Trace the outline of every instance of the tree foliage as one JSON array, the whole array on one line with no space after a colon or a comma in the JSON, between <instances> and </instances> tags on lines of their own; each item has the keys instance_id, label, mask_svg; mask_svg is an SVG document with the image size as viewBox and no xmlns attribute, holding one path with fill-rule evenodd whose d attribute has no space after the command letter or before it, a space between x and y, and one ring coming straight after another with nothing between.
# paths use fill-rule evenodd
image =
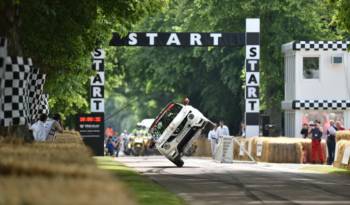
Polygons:
<instances>
[{"instance_id":1,"label":"tree foliage","mask_svg":"<svg viewBox=\"0 0 350 205\"><path fill-rule=\"evenodd\" d=\"M87 108L87 104L86 100L88 96L87 84L91 71L91 51L98 46L106 46L113 31L117 31L123 33L144 16L161 8L167 2L163 0L84 0L86 1L72 0L0 0L0 36L6 36L9 40L9 49L10 55L20 55L32 57L35 66L40 67L41 71L47 74L46 92L50 93L50 106L53 111L58 111L67 114L74 114L79 110L83 110Z\"/></svg>"},{"instance_id":2,"label":"tree foliage","mask_svg":"<svg viewBox=\"0 0 350 205\"><path fill-rule=\"evenodd\" d=\"M333 13L328 12L326 2L317 0L302 1L296 0L288 0L284 1L274 0L248 0L244 1L234 0L207 1L203 0L176 0L171 2L167 8L153 16L147 17L135 26L132 31L203 32L245 32L245 19L251 17L260 17L261 21L261 89L262 111L270 115L274 123L278 124L281 120L281 113L280 104L284 94L284 79L283 56L281 50L281 45L294 40L308 40L331 39L336 38L336 32L329 27ZM154 116L167 101L180 99L185 96L189 96L192 104L214 120L223 119L236 133L244 112L244 83L242 79L245 55L244 48L234 48L230 47L218 48L118 48L116 57L118 61L115 72L122 76L127 91L126 95L133 96L138 96L139 114L143 117ZM153 107L148 106L150 103Z\"/></svg>"},{"instance_id":3,"label":"tree foliage","mask_svg":"<svg viewBox=\"0 0 350 205\"><path fill-rule=\"evenodd\" d=\"M90 51L98 45L107 49L106 71L107 81L106 116L114 114L107 123L118 124L118 128L130 127L137 119L154 117L168 101L181 101L186 95L191 99L191 103L211 119L215 121L223 118L236 134L243 116L244 106L244 48L227 47L219 48L210 47L206 48L107 48L113 30L123 34L129 31L206 32L245 32L245 18L259 17L261 21L261 111L270 115L273 123L280 123L281 119L280 103L284 94L284 72L281 45L294 40L306 40L337 39L345 34L330 22L335 21L349 32L349 1L345 0L282 0L174 0L169 3L165 0L88 0L84 1L72 0L1 0L0 5L0 35L4 35L10 39L10 54L22 55L32 57L35 65L48 75L46 90L50 95L50 105L53 111L71 114L87 109L88 87L87 82L91 74L90 63Z\"/></svg>"},{"instance_id":4,"label":"tree foliage","mask_svg":"<svg viewBox=\"0 0 350 205\"><path fill-rule=\"evenodd\" d=\"M335 10L336 11L334 15L333 23L340 26L341 28L345 30L345 31L348 36L350 32L350 18L349 20L350 12L350 1L348 0L329 0L329 3Z\"/></svg>"}]
</instances>

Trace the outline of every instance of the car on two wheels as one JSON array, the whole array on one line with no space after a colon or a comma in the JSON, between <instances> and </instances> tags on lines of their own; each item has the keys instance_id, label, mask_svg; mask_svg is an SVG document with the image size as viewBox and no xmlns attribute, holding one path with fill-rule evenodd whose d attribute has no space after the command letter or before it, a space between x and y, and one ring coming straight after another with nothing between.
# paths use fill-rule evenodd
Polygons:
<instances>
[{"instance_id":1,"label":"car on two wheels","mask_svg":"<svg viewBox=\"0 0 350 205\"><path fill-rule=\"evenodd\" d=\"M189 105L177 103L169 103L158 115L149 129L149 131L152 135L155 141L156 147L160 153L166 157L178 167L182 167L184 163L181 157L189 150L190 150L194 140L198 138L201 134L207 134L208 131L213 128L214 124L208 119L197 109Z\"/></svg>"}]
</instances>

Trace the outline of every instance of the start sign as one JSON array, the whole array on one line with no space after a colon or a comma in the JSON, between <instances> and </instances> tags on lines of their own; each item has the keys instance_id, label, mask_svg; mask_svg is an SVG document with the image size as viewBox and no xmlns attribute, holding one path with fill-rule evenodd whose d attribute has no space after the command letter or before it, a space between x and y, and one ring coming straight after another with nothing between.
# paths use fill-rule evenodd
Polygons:
<instances>
[{"instance_id":1,"label":"start sign","mask_svg":"<svg viewBox=\"0 0 350 205\"><path fill-rule=\"evenodd\" d=\"M111 41L110 40L110 45L117 46L219 46L245 46L245 38L244 33L227 33L217 32L213 33L193 32L184 32L180 33L174 32L130 32L124 38L117 33L113 33L113 37Z\"/></svg>"},{"instance_id":2,"label":"start sign","mask_svg":"<svg viewBox=\"0 0 350 205\"><path fill-rule=\"evenodd\" d=\"M245 133L247 137L259 136L260 132L260 105L259 96L260 75L259 71L260 51L260 18L246 18L246 33L240 33L214 32L207 33L199 32L129 32L126 36L122 36L117 33L113 33L113 37L110 41L110 46L150 46L154 47L161 46L177 47L208 46L220 47L223 46L245 46L246 54L245 66L246 68L245 95L245 120L246 128ZM104 89L96 87L94 91L96 97L101 97Z\"/></svg>"},{"instance_id":3,"label":"start sign","mask_svg":"<svg viewBox=\"0 0 350 205\"><path fill-rule=\"evenodd\" d=\"M90 78L90 102L91 112L96 113L104 113L104 85L105 81L104 70L104 63L105 53L103 49L95 49L93 53L92 54L92 68L95 72L96 70L96 75Z\"/></svg>"}]
</instances>

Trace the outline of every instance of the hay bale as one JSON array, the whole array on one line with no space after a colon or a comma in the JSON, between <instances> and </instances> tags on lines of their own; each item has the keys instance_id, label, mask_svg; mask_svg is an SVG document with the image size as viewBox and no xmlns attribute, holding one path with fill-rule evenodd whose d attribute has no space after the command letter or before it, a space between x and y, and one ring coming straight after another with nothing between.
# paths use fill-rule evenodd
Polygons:
<instances>
[{"instance_id":1,"label":"hay bale","mask_svg":"<svg viewBox=\"0 0 350 205\"><path fill-rule=\"evenodd\" d=\"M349 169L350 171L350 166L349 159L346 165L342 163L345 152L345 149L348 147L350 147L350 141L348 140L341 140L337 142L337 144L336 157L334 163L334 167L343 168Z\"/></svg>"},{"instance_id":2,"label":"hay bale","mask_svg":"<svg viewBox=\"0 0 350 205\"><path fill-rule=\"evenodd\" d=\"M259 159L259 160L264 162L285 163L300 163L300 161L302 153L302 146L300 142L296 139L295 138L279 137L271 137L273 138L267 137L265 138L259 139L263 141L263 148L262 155Z\"/></svg>"},{"instance_id":3,"label":"hay bale","mask_svg":"<svg viewBox=\"0 0 350 205\"><path fill-rule=\"evenodd\" d=\"M211 145L207 138L199 138L195 140L193 144L196 146L196 150L194 154L193 154L194 156L203 157L210 157L212 156L211 149Z\"/></svg>"},{"instance_id":4,"label":"hay bale","mask_svg":"<svg viewBox=\"0 0 350 205\"><path fill-rule=\"evenodd\" d=\"M350 131L344 130L346 131L337 131L336 134L336 140L337 142L341 140L350 140Z\"/></svg>"},{"instance_id":5,"label":"hay bale","mask_svg":"<svg viewBox=\"0 0 350 205\"><path fill-rule=\"evenodd\" d=\"M120 182L105 172L97 168L96 164L87 148L82 142L80 136L77 132L65 132L56 136L57 140L49 142L37 142L30 144L20 140L0 139L0 204L84 204L88 205L104 203L115 204L135 204L125 188Z\"/></svg>"},{"instance_id":6,"label":"hay bale","mask_svg":"<svg viewBox=\"0 0 350 205\"><path fill-rule=\"evenodd\" d=\"M0 177L0 204L9 205L18 205L22 204L33 205L45 205L49 204L54 205L68 205L72 204L81 205L110 204L120 204L131 205L135 204L132 199L133 197L123 185L113 183L116 179L109 178L110 181L95 179L77 179L73 180L65 178L56 178L30 177L19 177L15 176L5 177Z\"/></svg>"},{"instance_id":7,"label":"hay bale","mask_svg":"<svg viewBox=\"0 0 350 205\"><path fill-rule=\"evenodd\" d=\"M286 163L300 163L302 159L303 151L303 147L301 142L299 138L277 137L254 137L247 139L246 143L248 148L251 147L251 154L257 162L263 162ZM262 149L260 157L258 156L257 149L257 144L261 144Z\"/></svg>"}]
</instances>

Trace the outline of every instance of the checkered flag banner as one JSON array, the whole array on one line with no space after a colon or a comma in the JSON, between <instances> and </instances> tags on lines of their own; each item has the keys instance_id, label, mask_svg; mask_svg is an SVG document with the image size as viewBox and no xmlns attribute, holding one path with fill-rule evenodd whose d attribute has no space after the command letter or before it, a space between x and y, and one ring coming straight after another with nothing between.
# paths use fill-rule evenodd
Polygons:
<instances>
[{"instance_id":1,"label":"checkered flag banner","mask_svg":"<svg viewBox=\"0 0 350 205\"><path fill-rule=\"evenodd\" d=\"M44 84L47 76L39 73L39 69L33 67L32 61L30 58L16 57L11 57L7 56L7 40L0 37L0 111L0 126L24 125L35 121L41 113L48 113L48 95L44 94L43 93Z\"/></svg>"},{"instance_id":2,"label":"checkered flag banner","mask_svg":"<svg viewBox=\"0 0 350 205\"><path fill-rule=\"evenodd\" d=\"M21 125L27 124L28 114L28 96L27 92L28 80L29 74L32 68L32 61L30 58L26 59L21 57L6 57L5 64L4 78L3 101L2 108L4 115L3 121L4 126Z\"/></svg>"},{"instance_id":3,"label":"checkered flag banner","mask_svg":"<svg viewBox=\"0 0 350 205\"><path fill-rule=\"evenodd\" d=\"M39 73L39 69L34 68L32 73L30 75L28 91L29 93L28 97L29 101L29 105L30 115L29 122L32 123L36 121L41 113L39 108L40 102L41 104L40 98L43 93L44 83L45 85L46 76L45 74L41 74Z\"/></svg>"},{"instance_id":4,"label":"checkered flag banner","mask_svg":"<svg viewBox=\"0 0 350 205\"><path fill-rule=\"evenodd\" d=\"M48 116L49 112L48 101L49 95L47 94L43 94L41 95L40 95L39 99L38 110L40 114L42 114L40 113L47 114Z\"/></svg>"},{"instance_id":5,"label":"checkered flag banner","mask_svg":"<svg viewBox=\"0 0 350 205\"><path fill-rule=\"evenodd\" d=\"M4 79L5 63L5 59L7 55L7 40L4 38L0 37L0 125L3 125L4 113L2 107L4 99L3 100L4 86Z\"/></svg>"},{"instance_id":6,"label":"checkered flag banner","mask_svg":"<svg viewBox=\"0 0 350 205\"><path fill-rule=\"evenodd\" d=\"M31 110L33 111L32 118L33 119L32 122L33 123L38 120L41 114L49 114L48 97L49 97L48 94L41 94L38 98L38 99L37 103L33 104L33 106Z\"/></svg>"},{"instance_id":7,"label":"checkered flag banner","mask_svg":"<svg viewBox=\"0 0 350 205\"><path fill-rule=\"evenodd\" d=\"M343 110L350 109L350 100L294 100L292 103L292 108L296 110Z\"/></svg>"},{"instance_id":8,"label":"checkered flag banner","mask_svg":"<svg viewBox=\"0 0 350 205\"><path fill-rule=\"evenodd\" d=\"M341 50L346 51L348 46L350 45L350 41L296 41L294 42L293 43L293 50L334 50Z\"/></svg>"}]
</instances>

